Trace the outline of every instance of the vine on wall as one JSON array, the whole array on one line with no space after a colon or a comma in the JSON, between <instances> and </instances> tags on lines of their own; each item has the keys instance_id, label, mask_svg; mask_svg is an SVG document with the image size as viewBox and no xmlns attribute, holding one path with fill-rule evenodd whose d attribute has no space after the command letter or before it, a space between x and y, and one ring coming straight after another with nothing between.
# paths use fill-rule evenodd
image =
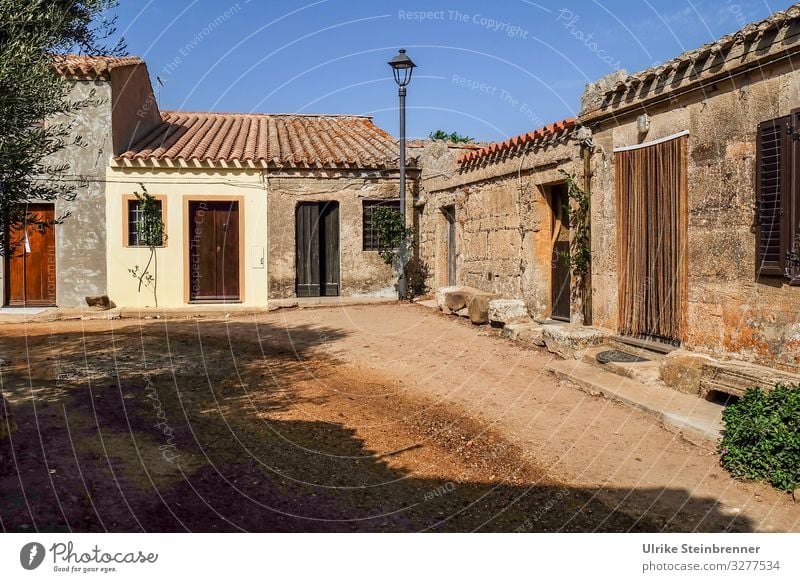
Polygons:
<instances>
[{"instance_id":1,"label":"vine on wall","mask_svg":"<svg viewBox=\"0 0 800 582\"><path fill-rule=\"evenodd\" d=\"M157 258L156 249L164 245L166 237L161 206L156 198L149 193L143 184L139 184L143 193L134 192L141 212L141 217L137 224L137 234L140 245L148 247L149 255L146 265L142 269L138 264L128 270L134 278L138 280L138 292L141 292L143 286L151 289L156 307L158 307L157 290Z\"/></svg>"},{"instance_id":2,"label":"vine on wall","mask_svg":"<svg viewBox=\"0 0 800 582\"><path fill-rule=\"evenodd\" d=\"M569 174L563 170L559 170L564 176L570 202L568 213L568 219L572 234L569 253L562 253L561 257L569 267L575 280L573 291L573 298L579 299L582 321L588 321L587 308L586 304L588 291L587 287L590 280L592 254L591 249L590 226L590 199L587 193L579 186L576 176Z\"/></svg>"}]
</instances>

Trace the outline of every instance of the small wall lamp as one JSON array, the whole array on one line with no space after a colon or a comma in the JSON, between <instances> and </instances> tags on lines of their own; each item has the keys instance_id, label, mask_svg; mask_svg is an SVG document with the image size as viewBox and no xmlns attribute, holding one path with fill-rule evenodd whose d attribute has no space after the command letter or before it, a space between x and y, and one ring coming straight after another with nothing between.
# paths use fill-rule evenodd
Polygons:
<instances>
[{"instance_id":1,"label":"small wall lamp","mask_svg":"<svg viewBox=\"0 0 800 582\"><path fill-rule=\"evenodd\" d=\"M641 114L637 119L637 128L640 134L648 133L650 127L651 118L646 114Z\"/></svg>"}]
</instances>

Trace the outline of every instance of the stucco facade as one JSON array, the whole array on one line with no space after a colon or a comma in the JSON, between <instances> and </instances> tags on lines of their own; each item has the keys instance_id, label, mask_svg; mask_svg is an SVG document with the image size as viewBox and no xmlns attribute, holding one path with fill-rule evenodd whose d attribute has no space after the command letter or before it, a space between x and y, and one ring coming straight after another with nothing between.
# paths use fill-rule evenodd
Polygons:
<instances>
[{"instance_id":1,"label":"stucco facade","mask_svg":"<svg viewBox=\"0 0 800 582\"><path fill-rule=\"evenodd\" d=\"M188 205L189 201L239 201L239 267L242 284L238 303L249 306L265 306L267 298L267 265L260 259L265 256L267 245L267 203L261 172L256 170L231 172L212 168L183 169L122 167L112 164L107 172L106 215L108 219L108 294L114 305L128 307L154 307L155 301L151 286L138 291L138 281L129 270L139 266L142 270L147 263L150 250L146 247L129 246L126 238L127 202L144 185L148 193L161 200L167 238L164 246L156 250L156 264L151 267L151 272L157 279L158 307L182 307L189 304L189 246L190 242Z\"/></svg>"}]
</instances>

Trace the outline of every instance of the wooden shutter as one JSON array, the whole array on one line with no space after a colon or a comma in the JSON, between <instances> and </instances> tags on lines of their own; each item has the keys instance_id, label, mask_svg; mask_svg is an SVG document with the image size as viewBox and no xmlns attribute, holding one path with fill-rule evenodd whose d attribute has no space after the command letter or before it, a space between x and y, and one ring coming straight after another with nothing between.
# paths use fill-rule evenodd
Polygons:
<instances>
[{"instance_id":1,"label":"wooden shutter","mask_svg":"<svg viewBox=\"0 0 800 582\"><path fill-rule=\"evenodd\" d=\"M793 261L787 261L786 272L792 286L800 286L800 141L798 137L800 130L800 110L793 110L790 116L790 122L793 132L791 136L784 131L788 143L785 150L787 159L786 170L784 204L784 216L785 248L793 257Z\"/></svg>"},{"instance_id":2,"label":"wooden shutter","mask_svg":"<svg viewBox=\"0 0 800 582\"><path fill-rule=\"evenodd\" d=\"M790 118L788 116L761 123L758 127L757 146L757 181L758 195L757 210L758 232L758 275L784 275L786 266L785 253L788 248L788 220L784 220L789 193L790 158L788 154L790 145L786 128Z\"/></svg>"}]
</instances>

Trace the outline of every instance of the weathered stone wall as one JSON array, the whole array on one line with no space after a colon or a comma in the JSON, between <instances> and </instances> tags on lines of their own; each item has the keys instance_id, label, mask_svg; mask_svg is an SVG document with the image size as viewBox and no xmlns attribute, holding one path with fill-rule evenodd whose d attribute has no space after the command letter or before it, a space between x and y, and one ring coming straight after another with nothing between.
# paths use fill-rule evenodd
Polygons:
<instances>
[{"instance_id":1,"label":"weathered stone wall","mask_svg":"<svg viewBox=\"0 0 800 582\"><path fill-rule=\"evenodd\" d=\"M583 179L576 142L566 139L538 147L525 154L515 155L466 171L455 170L452 176L431 178L423 181L421 196L425 203L420 224L420 255L430 268L430 288L438 288L447 285L447 221L441 209L454 205L456 220L456 264L457 284L471 286L512 298L523 299L534 317L548 317L551 308L552 213L548 196L548 186L563 181L562 169Z\"/></svg>"},{"instance_id":2,"label":"weathered stone wall","mask_svg":"<svg viewBox=\"0 0 800 582\"><path fill-rule=\"evenodd\" d=\"M340 295L345 296L372 295L392 296L396 293L395 286L396 278L392 270L375 251L363 251L362 201L374 199L397 199L399 195L399 181L397 171L389 173L380 172L352 173L348 175L325 172L290 172L281 173L271 172L267 175L268 266L269 286L268 295L269 299L294 297L296 292L295 223L296 208L300 202L338 201L340 222ZM414 180L412 174L408 180L407 214L410 223L412 214L414 187Z\"/></svg>"},{"instance_id":3,"label":"weathered stone wall","mask_svg":"<svg viewBox=\"0 0 800 582\"><path fill-rule=\"evenodd\" d=\"M78 307L86 305L84 297L107 294L105 190L106 169L112 152L111 133L111 85L107 80L77 81L70 95L71 100L87 99L94 90L97 104L78 111L72 119L74 133L82 138L87 145L83 147L68 145L55 156L58 162L68 162L70 179L78 180L75 200L57 200L56 205L57 216L70 213L63 223L56 226L57 306L62 307Z\"/></svg>"},{"instance_id":4,"label":"weathered stone wall","mask_svg":"<svg viewBox=\"0 0 800 582\"><path fill-rule=\"evenodd\" d=\"M758 123L784 115L800 106L800 74L788 64L776 63L687 94L647 107L652 127L644 137L637 132L636 119L644 110L617 111L615 116L594 127L595 141L603 149L593 156L592 200L594 323L617 329L617 258L614 147L627 146L688 130L688 180L689 202L688 260L688 348L793 369L800 367L800 289L789 287L783 278L756 276L756 131Z\"/></svg>"}]
</instances>

